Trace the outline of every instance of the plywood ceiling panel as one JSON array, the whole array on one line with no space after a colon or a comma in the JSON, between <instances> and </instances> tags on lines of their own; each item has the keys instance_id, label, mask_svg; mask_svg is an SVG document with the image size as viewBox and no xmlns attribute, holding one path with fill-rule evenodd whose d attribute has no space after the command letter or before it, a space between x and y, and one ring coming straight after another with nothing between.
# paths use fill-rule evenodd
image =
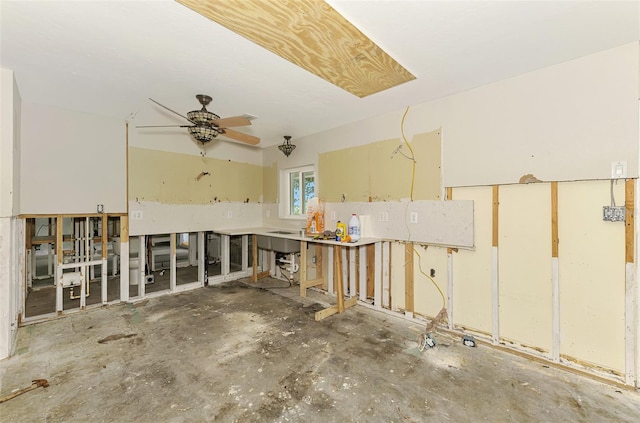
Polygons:
<instances>
[{"instance_id":1,"label":"plywood ceiling panel","mask_svg":"<svg viewBox=\"0 0 640 423\"><path fill-rule=\"evenodd\" d=\"M329 5L320 0L176 0L182 4L291 62L337 86L359 97L365 97L415 79L413 75L403 67Z\"/></svg>"}]
</instances>

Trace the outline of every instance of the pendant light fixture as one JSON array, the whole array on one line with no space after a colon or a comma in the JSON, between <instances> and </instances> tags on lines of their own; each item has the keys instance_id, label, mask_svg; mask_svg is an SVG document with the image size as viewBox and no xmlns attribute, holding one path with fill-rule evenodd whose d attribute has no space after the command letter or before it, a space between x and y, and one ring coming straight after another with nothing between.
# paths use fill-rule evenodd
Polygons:
<instances>
[{"instance_id":1,"label":"pendant light fixture","mask_svg":"<svg viewBox=\"0 0 640 423\"><path fill-rule=\"evenodd\" d=\"M280 145L277 147L288 157L296 147L297 146L290 143L291 136L286 135L288 136L284 136L285 141Z\"/></svg>"}]
</instances>

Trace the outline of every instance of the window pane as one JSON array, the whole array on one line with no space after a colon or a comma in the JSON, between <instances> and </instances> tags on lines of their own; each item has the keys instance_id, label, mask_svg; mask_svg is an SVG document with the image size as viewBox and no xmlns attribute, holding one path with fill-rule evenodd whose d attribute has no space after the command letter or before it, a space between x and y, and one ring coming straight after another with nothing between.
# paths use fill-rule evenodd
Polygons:
<instances>
[{"instance_id":1,"label":"window pane","mask_svg":"<svg viewBox=\"0 0 640 423\"><path fill-rule=\"evenodd\" d=\"M302 173L303 181L303 186L304 196L302 202L303 203L302 207L303 213L307 212L307 201L315 196L315 192L314 171L306 172Z\"/></svg>"},{"instance_id":2,"label":"window pane","mask_svg":"<svg viewBox=\"0 0 640 423\"><path fill-rule=\"evenodd\" d=\"M300 172L294 172L290 174L290 215L300 215L302 210L302 201L300 181Z\"/></svg>"}]
</instances>

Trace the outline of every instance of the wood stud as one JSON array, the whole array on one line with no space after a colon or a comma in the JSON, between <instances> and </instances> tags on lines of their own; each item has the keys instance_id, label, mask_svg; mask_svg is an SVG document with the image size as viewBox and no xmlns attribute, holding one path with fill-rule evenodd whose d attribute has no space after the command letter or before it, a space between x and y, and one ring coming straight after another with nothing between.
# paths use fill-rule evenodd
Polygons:
<instances>
[{"instance_id":1,"label":"wood stud","mask_svg":"<svg viewBox=\"0 0 640 423\"><path fill-rule=\"evenodd\" d=\"M413 314L414 310L414 247L413 243L406 243L405 246L405 313Z\"/></svg>"}]
</instances>

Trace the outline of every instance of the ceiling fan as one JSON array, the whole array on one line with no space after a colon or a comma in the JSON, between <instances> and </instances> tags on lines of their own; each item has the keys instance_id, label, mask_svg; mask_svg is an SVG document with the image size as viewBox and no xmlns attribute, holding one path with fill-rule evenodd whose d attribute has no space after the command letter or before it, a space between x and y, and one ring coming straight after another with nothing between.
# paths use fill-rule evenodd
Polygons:
<instances>
[{"instance_id":1,"label":"ceiling fan","mask_svg":"<svg viewBox=\"0 0 640 423\"><path fill-rule=\"evenodd\" d=\"M165 109L185 119L191 123L190 125L158 125L136 126L139 128L162 127L183 127L188 128L188 132L198 141L204 144L211 141L219 135L244 143L251 145L255 145L260 142L260 138L230 129L230 127L245 126L251 125L251 121L245 116L239 116L223 118L207 110L206 107L212 100L211 96L199 94L196 97L202 106L202 109L188 112L186 117L179 113L150 98L151 101Z\"/></svg>"}]
</instances>

